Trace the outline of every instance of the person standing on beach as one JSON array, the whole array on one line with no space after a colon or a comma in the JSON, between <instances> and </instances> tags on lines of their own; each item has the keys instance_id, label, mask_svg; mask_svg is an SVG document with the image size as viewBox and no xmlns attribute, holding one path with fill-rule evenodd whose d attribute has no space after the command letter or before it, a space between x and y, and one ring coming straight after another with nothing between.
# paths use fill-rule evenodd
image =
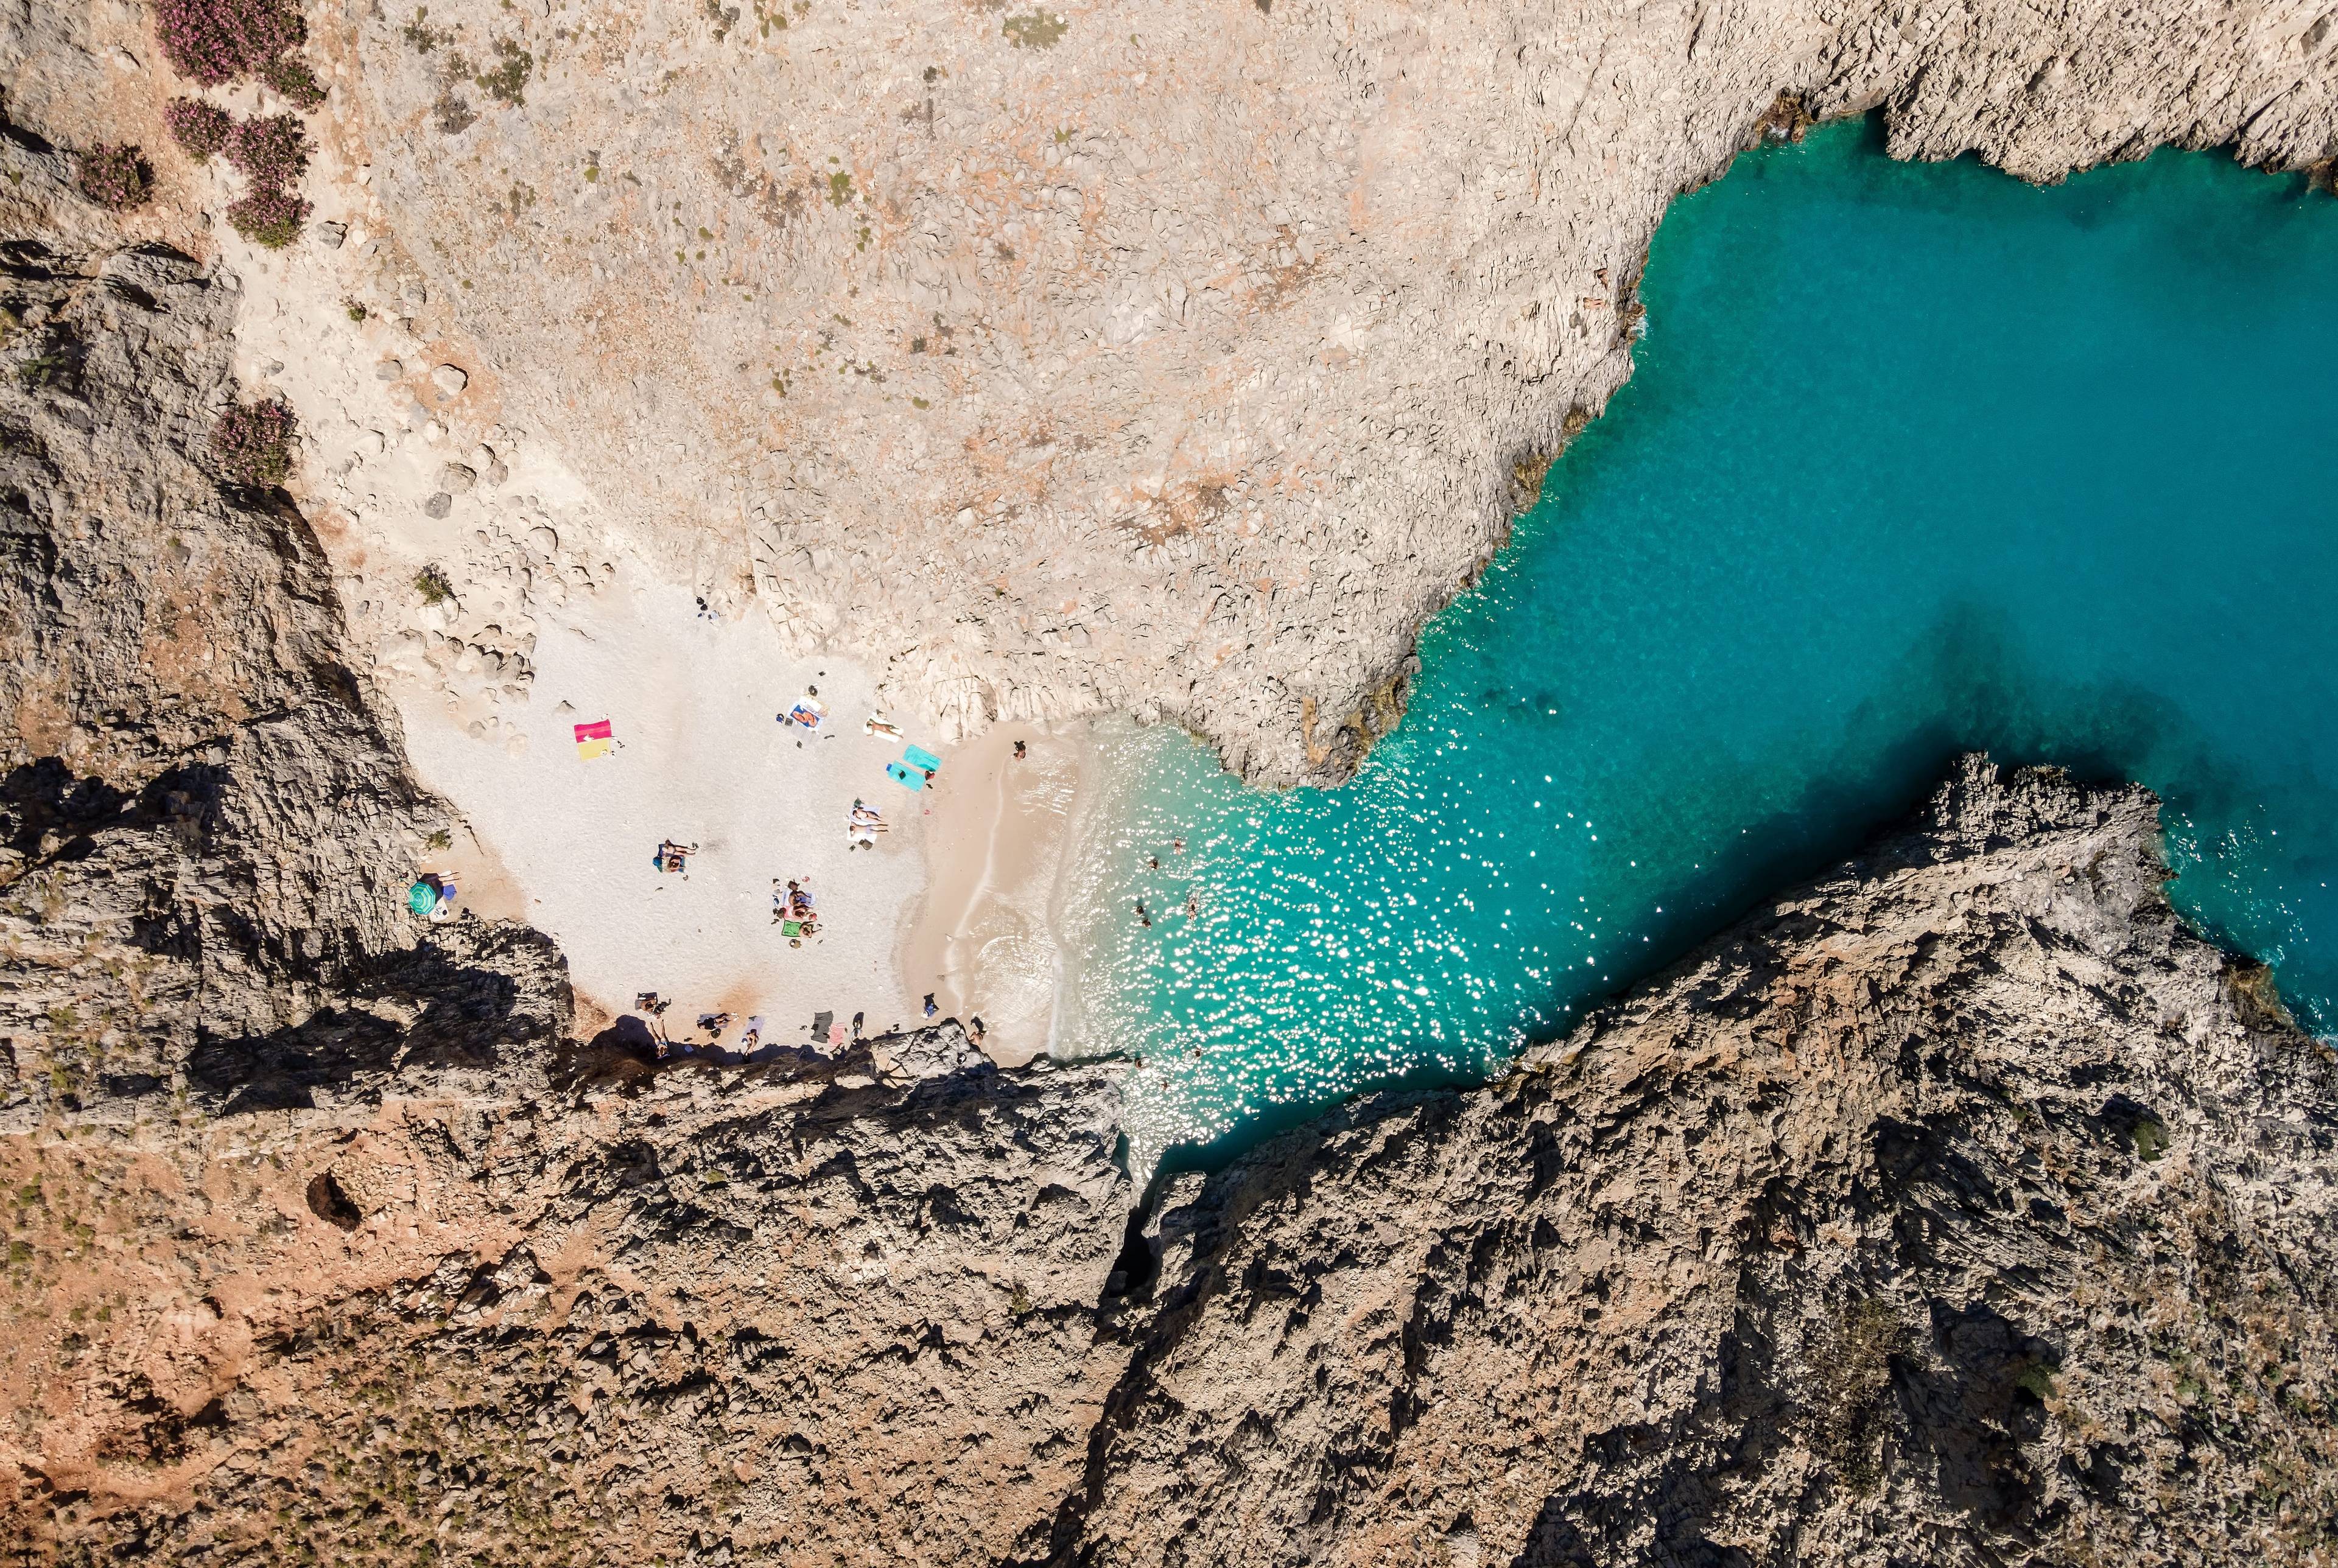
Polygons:
<instances>
[{"instance_id":1,"label":"person standing on beach","mask_svg":"<svg viewBox=\"0 0 2338 1568\"><path fill-rule=\"evenodd\" d=\"M923 1017L930 1019L938 1014L938 1008L936 999L936 994L930 992L924 995L922 1008Z\"/></svg>"}]
</instances>

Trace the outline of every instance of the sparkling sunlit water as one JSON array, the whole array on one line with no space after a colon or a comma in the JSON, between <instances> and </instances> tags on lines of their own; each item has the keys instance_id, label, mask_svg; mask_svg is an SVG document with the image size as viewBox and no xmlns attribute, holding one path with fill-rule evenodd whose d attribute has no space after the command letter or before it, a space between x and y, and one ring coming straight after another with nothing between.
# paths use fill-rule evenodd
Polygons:
<instances>
[{"instance_id":1,"label":"sparkling sunlit water","mask_svg":"<svg viewBox=\"0 0 2338 1568\"><path fill-rule=\"evenodd\" d=\"M1974 164L1898 165L1881 155L1870 127L1847 124L1740 161L1725 180L1676 203L1658 234L1644 290L1649 326L1633 380L1553 471L1544 497L1480 584L1429 628L1410 711L1348 788L1274 795L1243 789L1188 738L1167 730L1115 731L1066 913L1066 1048L1132 1050L1145 1061L1128 1086L1135 1158L1256 1127L1366 1083L1400 1074L1477 1075L1901 814L1964 747L2147 782L2164 795L2177 903L2212 935L2274 963L2289 1001L2316 1028L2338 1025L2338 527L2330 458L2338 421L2338 201L2207 154L2166 153L2040 191Z\"/></svg>"}]
</instances>

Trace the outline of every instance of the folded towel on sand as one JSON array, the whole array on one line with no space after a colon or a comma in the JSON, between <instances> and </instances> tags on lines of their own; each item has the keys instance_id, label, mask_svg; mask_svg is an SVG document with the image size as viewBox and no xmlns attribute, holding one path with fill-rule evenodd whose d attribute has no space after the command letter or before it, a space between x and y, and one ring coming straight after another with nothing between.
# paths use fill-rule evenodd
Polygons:
<instances>
[{"instance_id":1,"label":"folded towel on sand","mask_svg":"<svg viewBox=\"0 0 2338 1568\"><path fill-rule=\"evenodd\" d=\"M573 727L580 760L592 760L607 754L614 747L613 727L611 721L604 720L587 723L580 723Z\"/></svg>"}]
</instances>

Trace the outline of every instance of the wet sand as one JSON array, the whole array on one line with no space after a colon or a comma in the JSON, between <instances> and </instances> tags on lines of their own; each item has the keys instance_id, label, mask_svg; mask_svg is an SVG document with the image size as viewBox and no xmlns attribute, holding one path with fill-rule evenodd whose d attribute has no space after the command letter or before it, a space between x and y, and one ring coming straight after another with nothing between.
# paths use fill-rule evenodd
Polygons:
<instances>
[{"instance_id":1,"label":"wet sand","mask_svg":"<svg viewBox=\"0 0 2338 1568\"><path fill-rule=\"evenodd\" d=\"M1017 1065L1050 1048L1060 959L1051 916L1086 753L1086 725L1048 728L1019 722L1002 725L949 752L926 821L928 880L924 897L903 931L899 959L905 986L915 996L932 991L942 1015L983 1020L986 1052L1004 1065ZM1027 743L1027 758L1018 761L1011 754L1017 740Z\"/></svg>"}]
</instances>

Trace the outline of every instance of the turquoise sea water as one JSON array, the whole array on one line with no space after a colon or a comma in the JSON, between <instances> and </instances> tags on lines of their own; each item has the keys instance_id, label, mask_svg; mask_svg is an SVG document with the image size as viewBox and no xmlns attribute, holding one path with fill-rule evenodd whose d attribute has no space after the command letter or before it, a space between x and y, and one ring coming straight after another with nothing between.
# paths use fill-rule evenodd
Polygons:
<instances>
[{"instance_id":1,"label":"turquoise sea water","mask_svg":"<svg viewBox=\"0 0 2338 1568\"><path fill-rule=\"evenodd\" d=\"M2165 153L2038 191L1981 166L1894 164L1866 124L1741 158L1724 180L1675 203L1655 240L1643 291L1649 324L1632 380L1553 470L1542 498L1480 583L1429 627L1410 710L1348 787L1274 794L1244 789L1183 733L1121 729L1102 739L1110 769L1066 896L1065 1044L1142 1055L1128 1087L1134 1159L1255 1128L1362 1084L1399 1075L1476 1076L1910 809L1963 748L2144 781L2163 794L2177 904L2212 936L2275 964L2284 995L2313 1027L2338 1028L2338 492L2328 459L2338 422L2338 202L2211 154Z\"/></svg>"}]
</instances>

